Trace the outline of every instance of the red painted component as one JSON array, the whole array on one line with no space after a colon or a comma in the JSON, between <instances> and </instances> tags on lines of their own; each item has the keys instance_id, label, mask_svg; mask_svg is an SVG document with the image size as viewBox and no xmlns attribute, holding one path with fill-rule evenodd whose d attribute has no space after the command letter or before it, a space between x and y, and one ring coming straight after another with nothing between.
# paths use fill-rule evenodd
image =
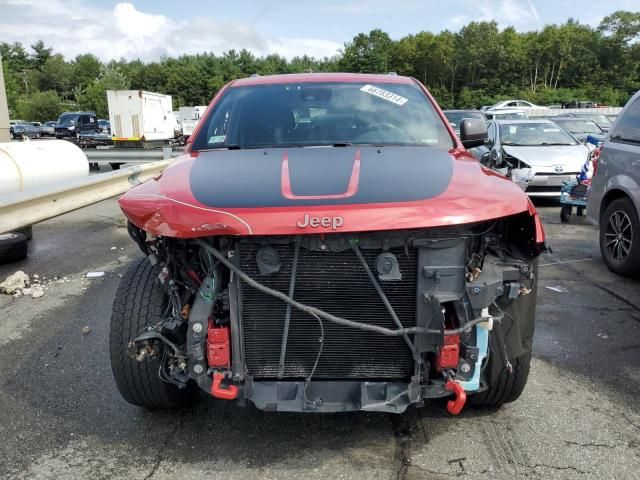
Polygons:
<instances>
[{"instance_id":1,"label":"red painted component","mask_svg":"<svg viewBox=\"0 0 640 480\"><path fill-rule=\"evenodd\" d=\"M293 193L291 188L290 181L288 155L287 151L284 153L282 163L281 186L282 195L286 198L297 200L309 200L332 199L342 199L349 198L355 195L358 190L360 170L361 158L360 150L356 150L354 162L350 179L348 184L347 189L344 193L332 195L322 195L298 196Z\"/></svg>"},{"instance_id":2,"label":"red painted component","mask_svg":"<svg viewBox=\"0 0 640 480\"><path fill-rule=\"evenodd\" d=\"M597 172L599 160L601 152L601 147L596 147L591 154L591 159L593 166L593 171L592 178L595 177Z\"/></svg>"},{"instance_id":3,"label":"red painted component","mask_svg":"<svg viewBox=\"0 0 640 480\"><path fill-rule=\"evenodd\" d=\"M275 75L250 77L236 80L229 85L230 87L239 86L260 85L290 83L307 83L330 82L374 83L401 84L410 84L415 81L410 77L374 74L340 73L315 73L313 74L295 74Z\"/></svg>"},{"instance_id":4,"label":"red painted component","mask_svg":"<svg viewBox=\"0 0 640 480\"><path fill-rule=\"evenodd\" d=\"M228 385L223 388L222 385L222 381L225 375L220 372L213 372L213 380L211 390L210 392L212 396L223 399L228 400L232 400L238 397L238 387L234 385Z\"/></svg>"},{"instance_id":5,"label":"red painted component","mask_svg":"<svg viewBox=\"0 0 640 480\"><path fill-rule=\"evenodd\" d=\"M437 227L485 221L524 212L535 213L535 209L530 209L527 198L519 187L509 180L483 167L468 153L461 149L450 151L454 165L452 180L446 190L436 197L422 201L374 204L219 209L201 204L194 197L189 187L189 176L194 159L187 155L175 159L158 180L150 180L131 189L120 198L119 203L127 218L135 225L155 235L183 238L191 238L216 235L297 235L304 233L295 225L303 215L328 217L341 216L345 221L339 232L355 232ZM307 233L337 233L330 227L320 226Z\"/></svg>"},{"instance_id":6,"label":"red painted component","mask_svg":"<svg viewBox=\"0 0 640 480\"><path fill-rule=\"evenodd\" d=\"M436 359L435 367L439 371L446 369L454 369L458 367L459 355L459 346L460 340L459 335L450 335L445 337L445 341L444 345L440 347Z\"/></svg>"},{"instance_id":7,"label":"red painted component","mask_svg":"<svg viewBox=\"0 0 640 480\"><path fill-rule=\"evenodd\" d=\"M542 223L540 218L535 207L532 202L529 198L527 198L529 205L529 213L533 218L535 226L536 238L536 243L540 245L545 244L546 237Z\"/></svg>"},{"instance_id":8,"label":"red painted component","mask_svg":"<svg viewBox=\"0 0 640 480\"><path fill-rule=\"evenodd\" d=\"M445 385L445 389L454 393L456 398L447 402L446 408L449 413L453 415L458 415L462 410L466 402L466 393L463 388L460 384L451 379L448 379Z\"/></svg>"},{"instance_id":9,"label":"red painted component","mask_svg":"<svg viewBox=\"0 0 640 480\"><path fill-rule=\"evenodd\" d=\"M229 327L217 327L211 322L210 322L207 334L207 359L209 367L223 368L230 369L230 340Z\"/></svg>"},{"instance_id":10,"label":"red painted component","mask_svg":"<svg viewBox=\"0 0 640 480\"><path fill-rule=\"evenodd\" d=\"M201 284L201 280L195 271L191 269L188 269L187 271L187 275L199 285Z\"/></svg>"},{"instance_id":11,"label":"red painted component","mask_svg":"<svg viewBox=\"0 0 640 480\"><path fill-rule=\"evenodd\" d=\"M290 75L246 78L231 82L216 95L190 138L195 138L217 102L227 90L238 86L295 82L368 82L402 84L417 84L437 111L450 134L455 147L449 151L453 161L453 173L451 182L445 191L437 197L419 201L354 205L332 205L256 208L217 208L204 205L197 201L189 188L191 168L197 154L190 152L191 142L187 147L187 154L175 159L159 178L150 180L131 189L120 198L119 203L126 217L135 225L152 234L180 238L190 238L219 235L287 235L336 233L330 224L305 232L295 225L301 216L342 217L344 221L338 232L357 232L439 227L486 221L526 212L535 218L537 242L544 242L544 233L536 212L520 188L508 179L484 167L462 146L438 105L425 87L414 79L398 76L350 74L300 74ZM360 162L354 161L351 179L344 198L357 191L358 186ZM287 182L283 181L282 193L296 198ZM287 162L283 161L283 173L288 167Z\"/></svg>"}]
</instances>

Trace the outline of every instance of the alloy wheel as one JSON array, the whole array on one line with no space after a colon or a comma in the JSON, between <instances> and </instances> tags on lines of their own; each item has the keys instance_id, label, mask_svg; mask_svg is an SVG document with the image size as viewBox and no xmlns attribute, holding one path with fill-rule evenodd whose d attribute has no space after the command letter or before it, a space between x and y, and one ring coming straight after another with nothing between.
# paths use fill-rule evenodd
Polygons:
<instances>
[{"instance_id":1,"label":"alloy wheel","mask_svg":"<svg viewBox=\"0 0 640 480\"><path fill-rule=\"evenodd\" d=\"M627 213L621 210L616 210L610 215L605 234L605 244L606 250L612 260L618 263L623 262L629 254L632 246L633 232L631 221Z\"/></svg>"}]
</instances>

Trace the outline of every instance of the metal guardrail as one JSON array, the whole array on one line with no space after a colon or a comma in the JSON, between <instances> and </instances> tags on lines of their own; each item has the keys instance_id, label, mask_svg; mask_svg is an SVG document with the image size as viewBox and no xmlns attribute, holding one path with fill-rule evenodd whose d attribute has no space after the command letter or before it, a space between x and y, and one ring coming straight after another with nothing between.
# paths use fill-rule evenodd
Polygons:
<instances>
[{"instance_id":1,"label":"metal guardrail","mask_svg":"<svg viewBox=\"0 0 640 480\"><path fill-rule=\"evenodd\" d=\"M154 177L164 170L171 161L164 160L122 168L116 171L94 175L50 187L0 196L0 233L10 232L107 199L126 192L130 188Z\"/></svg>"},{"instance_id":2,"label":"metal guardrail","mask_svg":"<svg viewBox=\"0 0 640 480\"><path fill-rule=\"evenodd\" d=\"M165 160L177 157L184 153L182 149L175 150L170 147L166 147L161 149L147 149L106 148L102 149L98 148L94 149L90 148L83 150L90 163L106 164L115 163L122 163L141 164L161 160Z\"/></svg>"}]
</instances>

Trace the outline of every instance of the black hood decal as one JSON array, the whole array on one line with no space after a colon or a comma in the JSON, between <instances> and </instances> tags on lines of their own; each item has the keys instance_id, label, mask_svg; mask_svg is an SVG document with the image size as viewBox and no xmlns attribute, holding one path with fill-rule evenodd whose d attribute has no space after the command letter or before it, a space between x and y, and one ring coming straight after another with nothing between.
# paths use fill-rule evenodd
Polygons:
<instances>
[{"instance_id":1,"label":"black hood decal","mask_svg":"<svg viewBox=\"0 0 640 480\"><path fill-rule=\"evenodd\" d=\"M323 148L256 149L200 152L193 164L190 176L191 189L195 198L204 205L223 208L245 208L409 202L432 198L444 192L451 181L453 169L453 159L446 150L429 147L331 147Z\"/></svg>"}]
</instances>

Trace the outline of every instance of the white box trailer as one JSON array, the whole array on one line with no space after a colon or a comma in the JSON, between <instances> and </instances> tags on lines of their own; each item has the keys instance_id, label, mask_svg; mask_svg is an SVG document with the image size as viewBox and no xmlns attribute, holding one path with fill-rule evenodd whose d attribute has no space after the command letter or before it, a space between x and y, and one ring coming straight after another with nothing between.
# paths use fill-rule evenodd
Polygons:
<instances>
[{"instance_id":1,"label":"white box trailer","mask_svg":"<svg viewBox=\"0 0 640 480\"><path fill-rule=\"evenodd\" d=\"M184 137L188 137L192 134L200 119L203 116L207 106L195 106L191 107L179 107L179 122L181 126L182 130L182 134Z\"/></svg>"},{"instance_id":2,"label":"white box trailer","mask_svg":"<svg viewBox=\"0 0 640 480\"><path fill-rule=\"evenodd\" d=\"M107 90L107 97L112 140L120 144L128 142L146 143L161 143L166 142L174 138L175 117L172 112L172 96L139 90Z\"/></svg>"}]
</instances>

